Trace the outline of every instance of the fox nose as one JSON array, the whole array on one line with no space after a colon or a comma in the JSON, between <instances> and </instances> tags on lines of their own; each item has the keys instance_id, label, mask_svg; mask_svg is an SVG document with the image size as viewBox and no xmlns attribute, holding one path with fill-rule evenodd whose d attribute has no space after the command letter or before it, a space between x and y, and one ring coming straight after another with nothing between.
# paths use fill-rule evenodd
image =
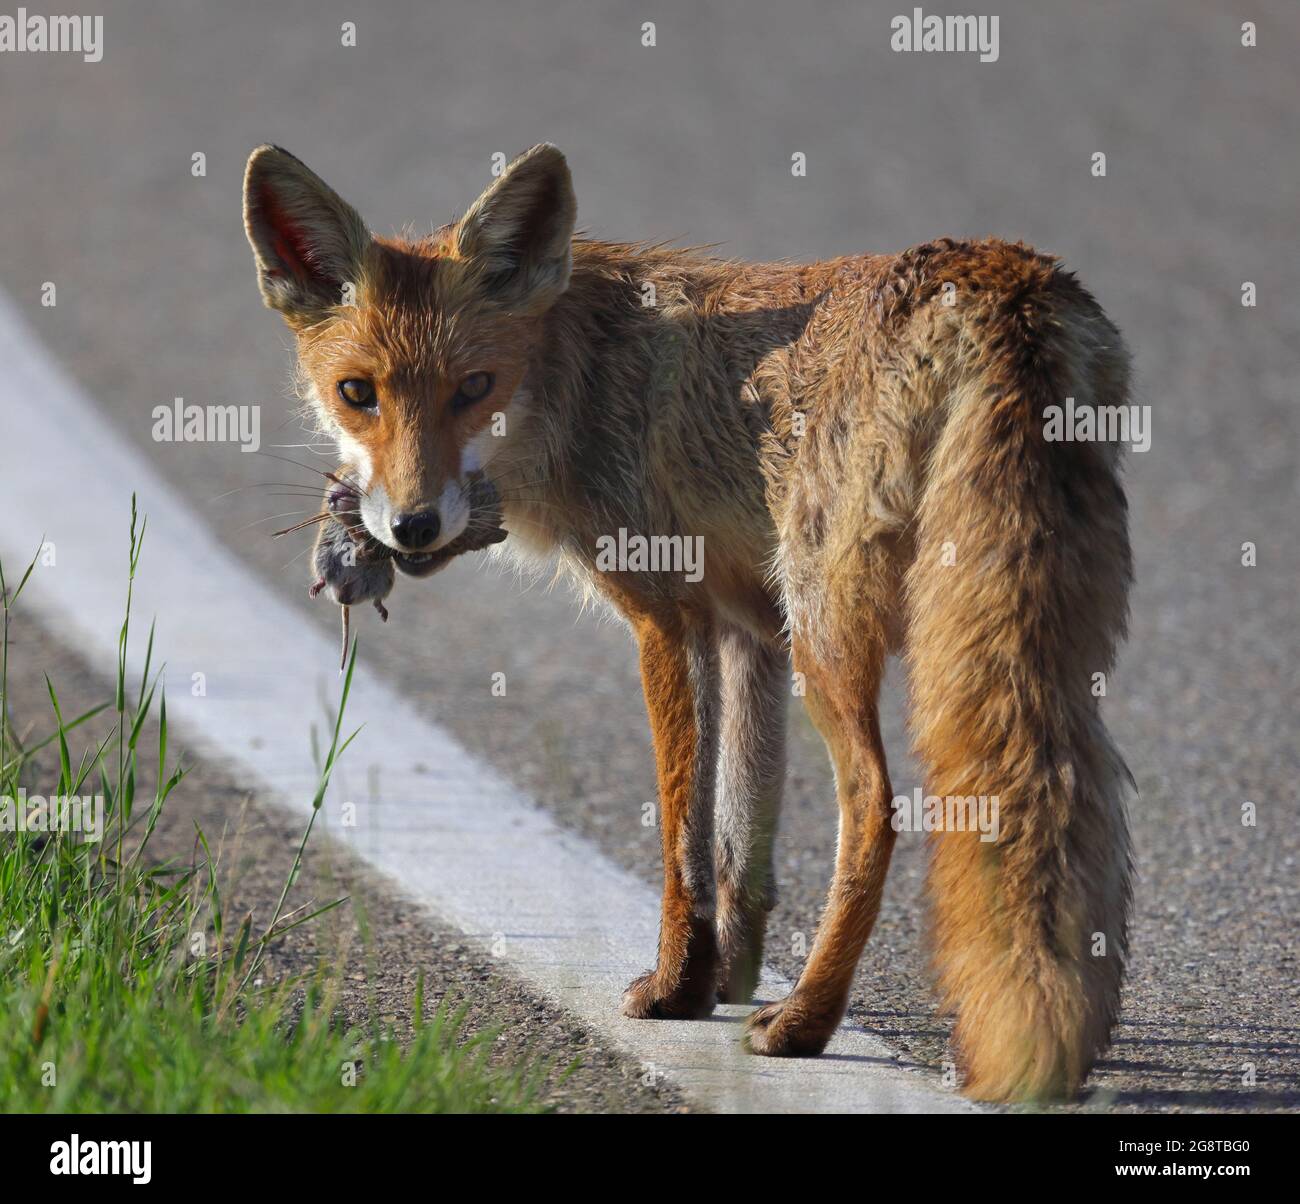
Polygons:
<instances>
[{"instance_id":1,"label":"fox nose","mask_svg":"<svg viewBox=\"0 0 1300 1204\"><path fill-rule=\"evenodd\" d=\"M413 513L400 513L394 516L391 522L391 531L396 540L407 549L417 550L424 548L437 538L440 528L440 520L437 512L430 510Z\"/></svg>"}]
</instances>

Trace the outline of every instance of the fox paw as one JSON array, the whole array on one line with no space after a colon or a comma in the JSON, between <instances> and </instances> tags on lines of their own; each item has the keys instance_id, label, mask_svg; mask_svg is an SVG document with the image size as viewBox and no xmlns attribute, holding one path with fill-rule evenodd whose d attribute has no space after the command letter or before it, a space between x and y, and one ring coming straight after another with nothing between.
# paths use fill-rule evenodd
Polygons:
<instances>
[{"instance_id":1,"label":"fox paw","mask_svg":"<svg viewBox=\"0 0 1300 1204\"><path fill-rule=\"evenodd\" d=\"M751 937L733 946L731 942L724 940L720 949L717 991L719 1002L731 1004L742 1004L751 1002L758 985L761 963L762 937L761 933L755 938Z\"/></svg>"},{"instance_id":2,"label":"fox paw","mask_svg":"<svg viewBox=\"0 0 1300 1204\"><path fill-rule=\"evenodd\" d=\"M838 1025L839 1016L805 1008L793 992L783 1000L760 1007L747 1018L743 1043L748 1052L764 1056L785 1057L815 1057L822 1053Z\"/></svg>"},{"instance_id":3,"label":"fox paw","mask_svg":"<svg viewBox=\"0 0 1300 1204\"><path fill-rule=\"evenodd\" d=\"M636 978L626 989L622 998L621 1011L624 1016L635 1019L702 1019L708 1017L714 1009L716 996L712 981L703 984L686 979L674 985L665 984L655 970Z\"/></svg>"},{"instance_id":4,"label":"fox paw","mask_svg":"<svg viewBox=\"0 0 1300 1204\"><path fill-rule=\"evenodd\" d=\"M745 1004L751 1002L757 986L757 974L751 971L748 966L735 966L720 978L717 990L718 1002L726 1004Z\"/></svg>"}]
</instances>

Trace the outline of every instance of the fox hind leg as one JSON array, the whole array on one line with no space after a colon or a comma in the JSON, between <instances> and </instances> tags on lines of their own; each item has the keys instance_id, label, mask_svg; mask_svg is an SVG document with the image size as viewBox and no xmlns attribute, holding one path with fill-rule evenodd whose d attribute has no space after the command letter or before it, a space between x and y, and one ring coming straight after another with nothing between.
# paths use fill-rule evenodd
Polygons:
<instances>
[{"instance_id":1,"label":"fox hind leg","mask_svg":"<svg viewBox=\"0 0 1300 1204\"><path fill-rule=\"evenodd\" d=\"M844 1014L855 969L878 913L895 837L891 821L891 789L879 726L876 702L884 661L884 640L852 644L853 655L818 659L802 650L796 638L794 666L806 676L808 711L825 739L834 763L840 816L837 860L830 892L811 953L796 986L785 999L759 1009L747 1019L746 1046L751 1052L772 1056L814 1056L822 1052Z\"/></svg>"},{"instance_id":2,"label":"fox hind leg","mask_svg":"<svg viewBox=\"0 0 1300 1204\"><path fill-rule=\"evenodd\" d=\"M761 969L765 927L776 898L773 850L784 778L787 660L784 651L761 642L740 629L723 630L718 644L722 687L721 742L715 814L715 865L717 881L716 928L720 960L718 995L721 1002L746 1003L752 998Z\"/></svg>"}]
</instances>

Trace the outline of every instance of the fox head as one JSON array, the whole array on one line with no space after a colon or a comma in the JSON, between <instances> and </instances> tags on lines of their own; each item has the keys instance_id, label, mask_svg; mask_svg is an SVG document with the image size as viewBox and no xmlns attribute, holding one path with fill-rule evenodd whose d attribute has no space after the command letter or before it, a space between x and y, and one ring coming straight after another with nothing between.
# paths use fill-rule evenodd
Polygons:
<instances>
[{"instance_id":1,"label":"fox head","mask_svg":"<svg viewBox=\"0 0 1300 1204\"><path fill-rule=\"evenodd\" d=\"M244 217L265 303L280 312L296 336L300 379L322 430L333 437L361 489L360 515L369 535L396 551L398 568L417 576L437 562L432 554L461 535L473 519L474 484L492 476L493 453L506 441L492 437L510 424L510 408L527 404L526 373L546 312L569 284L576 205L569 170L558 148L542 143L514 160L458 221L419 243L373 237L355 211L299 160L274 145L261 146L250 155L245 176Z\"/></svg>"}]
</instances>

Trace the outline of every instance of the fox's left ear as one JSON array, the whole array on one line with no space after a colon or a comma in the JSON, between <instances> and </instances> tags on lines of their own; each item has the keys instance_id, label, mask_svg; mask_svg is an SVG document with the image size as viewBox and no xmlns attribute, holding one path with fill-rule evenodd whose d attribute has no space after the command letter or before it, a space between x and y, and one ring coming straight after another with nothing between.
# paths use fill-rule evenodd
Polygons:
<instances>
[{"instance_id":1,"label":"fox's left ear","mask_svg":"<svg viewBox=\"0 0 1300 1204\"><path fill-rule=\"evenodd\" d=\"M552 144L539 144L512 161L501 175L474 203L456 227L456 249L460 257L477 265L483 273L484 285L493 299L519 313L543 313L568 286L572 260L571 242L576 218L576 202L570 173L564 155Z\"/></svg>"},{"instance_id":2,"label":"fox's left ear","mask_svg":"<svg viewBox=\"0 0 1300 1204\"><path fill-rule=\"evenodd\" d=\"M297 158L277 146L264 145L254 150L247 163L244 187L244 218L246 233L256 259L261 292L267 305L281 311L291 326L300 327L319 320L344 302L344 285L357 283L371 236L358 213Z\"/></svg>"}]
</instances>

